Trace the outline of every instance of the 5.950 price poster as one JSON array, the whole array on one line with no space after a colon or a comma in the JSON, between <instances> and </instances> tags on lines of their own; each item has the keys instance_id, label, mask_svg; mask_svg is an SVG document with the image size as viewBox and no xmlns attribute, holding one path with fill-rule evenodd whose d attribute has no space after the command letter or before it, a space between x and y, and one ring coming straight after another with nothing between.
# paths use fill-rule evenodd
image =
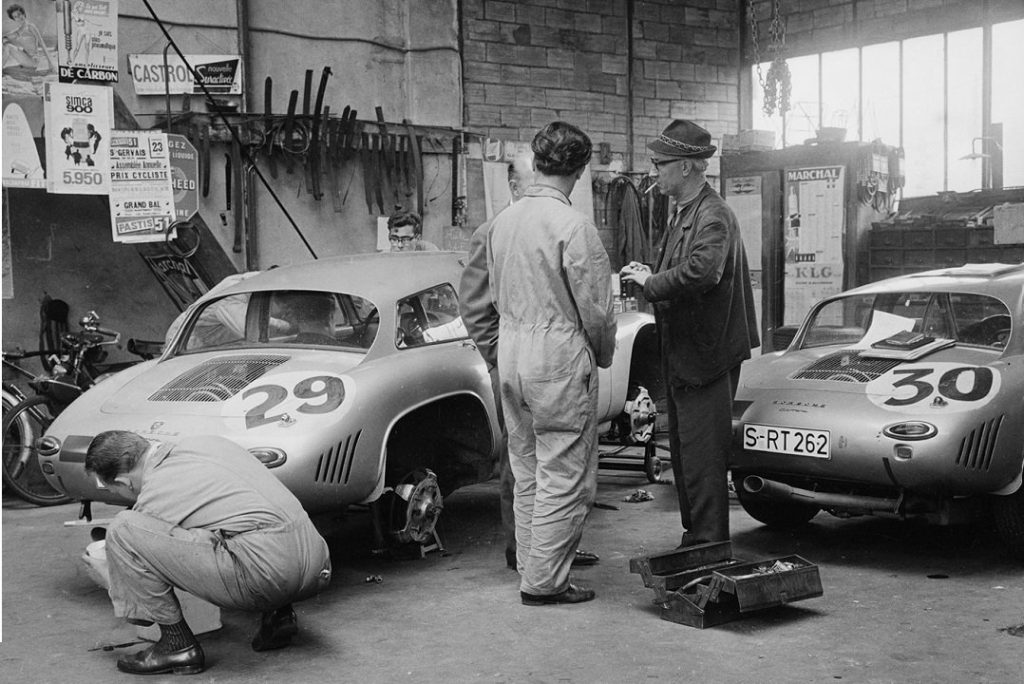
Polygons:
<instances>
[{"instance_id":1,"label":"5.950 price poster","mask_svg":"<svg viewBox=\"0 0 1024 684\"><path fill-rule=\"evenodd\" d=\"M108 142L113 114L113 91L110 87L73 84L47 83L44 96L45 140L47 164L46 185L48 192L58 194L84 194L103 195L109 193Z\"/></svg>"},{"instance_id":2,"label":"5.950 price poster","mask_svg":"<svg viewBox=\"0 0 1024 684\"><path fill-rule=\"evenodd\" d=\"M140 242L163 241L175 217L174 200L167 135L157 131L113 130L111 134L110 149L110 204L113 238L116 242Z\"/></svg>"}]
</instances>

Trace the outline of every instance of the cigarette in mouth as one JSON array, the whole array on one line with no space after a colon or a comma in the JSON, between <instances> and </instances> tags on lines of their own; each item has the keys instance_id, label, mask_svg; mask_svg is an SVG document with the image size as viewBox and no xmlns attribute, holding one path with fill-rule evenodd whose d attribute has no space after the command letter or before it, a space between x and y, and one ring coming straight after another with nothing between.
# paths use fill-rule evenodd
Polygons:
<instances>
[{"instance_id":1,"label":"cigarette in mouth","mask_svg":"<svg viewBox=\"0 0 1024 684\"><path fill-rule=\"evenodd\" d=\"M657 184L656 182L651 185L644 191L643 195L645 195L653 191L655 187L658 187L658 182Z\"/></svg>"}]
</instances>

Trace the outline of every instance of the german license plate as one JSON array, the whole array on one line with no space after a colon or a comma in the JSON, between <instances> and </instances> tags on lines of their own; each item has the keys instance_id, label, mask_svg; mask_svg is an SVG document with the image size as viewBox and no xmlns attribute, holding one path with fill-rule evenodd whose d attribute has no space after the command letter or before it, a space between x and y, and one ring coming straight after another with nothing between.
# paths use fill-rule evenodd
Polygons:
<instances>
[{"instance_id":1,"label":"german license plate","mask_svg":"<svg viewBox=\"0 0 1024 684\"><path fill-rule=\"evenodd\" d=\"M830 459L830 432L826 430L816 430L753 424L748 423L743 426L743 445L745 449L781 454Z\"/></svg>"}]
</instances>

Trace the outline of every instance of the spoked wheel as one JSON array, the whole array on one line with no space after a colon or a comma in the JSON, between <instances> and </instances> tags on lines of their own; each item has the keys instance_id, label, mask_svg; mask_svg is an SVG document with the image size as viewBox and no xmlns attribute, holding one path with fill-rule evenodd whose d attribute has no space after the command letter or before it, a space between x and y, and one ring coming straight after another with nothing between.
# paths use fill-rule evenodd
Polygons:
<instances>
[{"instance_id":1,"label":"spoked wheel","mask_svg":"<svg viewBox=\"0 0 1024 684\"><path fill-rule=\"evenodd\" d=\"M36 442L54 420L45 397L31 397L17 404L4 414L2 423L3 441L2 457L3 461L2 475L4 483L21 498L36 505L45 506L67 503L72 499L64 493L52 487L41 471Z\"/></svg>"}]
</instances>

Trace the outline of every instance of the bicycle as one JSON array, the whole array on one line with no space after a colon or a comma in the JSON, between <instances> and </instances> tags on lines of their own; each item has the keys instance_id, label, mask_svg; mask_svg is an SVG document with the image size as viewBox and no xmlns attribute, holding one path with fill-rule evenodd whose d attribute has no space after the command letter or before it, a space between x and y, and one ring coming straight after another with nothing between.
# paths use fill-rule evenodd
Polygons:
<instances>
[{"instance_id":1,"label":"bicycle","mask_svg":"<svg viewBox=\"0 0 1024 684\"><path fill-rule=\"evenodd\" d=\"M60 412L100 379L104 372L113 372L114 367L102 369L93 360L102 356L102 346L119 344L120 333L101 328L99 316L91 310L80 321L82 332L60 334L59 350L42 350L35 352L3 352L3 366L31 379L27 382L36 394L28 397L15 383L3 382L3 414L2 427L3 441L2 481L20 497L42 507L70 502L70 497L50 485L41 469L36 443ZM14 362L29 357L40 357L47 372L37 376L19 366Z\"/></svg>"}]
</instances>

